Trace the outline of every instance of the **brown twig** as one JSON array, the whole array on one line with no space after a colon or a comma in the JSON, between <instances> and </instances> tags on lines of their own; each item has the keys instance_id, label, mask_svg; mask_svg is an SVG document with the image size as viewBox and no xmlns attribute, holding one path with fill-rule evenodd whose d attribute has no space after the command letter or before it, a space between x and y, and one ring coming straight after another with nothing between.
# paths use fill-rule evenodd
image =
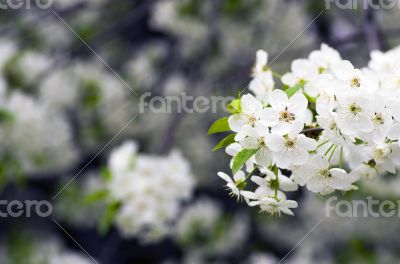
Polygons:
<instances>
[{"instance_id":1,"label":"brown twig","mask_svg":"<svg viewBox=\"0 0 400 264\"><path fill-rule=\"evenodd\" d=\"M305 129L301 132L302 134L311 133L321 133L324 129L320 127L315 127L317 128L313 128Z\"/></svg>"}]
</instances>

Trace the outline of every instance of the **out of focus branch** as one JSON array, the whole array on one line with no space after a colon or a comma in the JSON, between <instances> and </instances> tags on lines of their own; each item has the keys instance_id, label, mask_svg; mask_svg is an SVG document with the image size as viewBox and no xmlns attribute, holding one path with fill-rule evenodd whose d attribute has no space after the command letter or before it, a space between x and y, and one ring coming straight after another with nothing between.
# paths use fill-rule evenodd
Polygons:
<instances>
[{"instance_id":1,"label":"out of focus branch","mask_svg":"<svg viewBox=\"0 0 400 264\"><path fill-rule=\"evenodd\" d=\"M364 33L368 48L370 51L374 50L378 50L382 49L382 45L381 38L376 20L375 14L375 10L371 9L372 8L368 8L365 10L363 27ZM364 2L369 2L367 1L369 0L364 0ZM368 3L367 4L364 6L368 6Z\"/></svg>"}]
</instances>

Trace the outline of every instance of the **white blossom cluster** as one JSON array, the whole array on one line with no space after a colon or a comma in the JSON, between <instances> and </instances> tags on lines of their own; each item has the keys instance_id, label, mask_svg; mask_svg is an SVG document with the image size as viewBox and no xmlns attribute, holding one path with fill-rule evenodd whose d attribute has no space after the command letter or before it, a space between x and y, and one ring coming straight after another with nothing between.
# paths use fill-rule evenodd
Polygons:
<instances>
[{"instance_id":1,"label":"white blossom cluster","mask_svg":"<svg viewBox=\"0 0 400 264\"><path fill-rule=\"evenodd\" d=\"M67 169L76 159L76 152L73 141L71 128L65 117L57 113L53 113L46 102L32 96L27 91L32 84L50 65L48 58L40 54L32 52L27 52L17 55L17 47L15 43L9 40L3 39L0 43L0 51L2 55L0 62L0 149L0 163L6 176L11 175L42 175L47 176L51 171Z\"/></svg>"},{"instance_id":2,"label":"white blossom cluster","mask_svg":"<svg viewBox=\"0 0 400 264\"><path fill-rule=\"evenodd\" d=\"M4 159L6 163L8 158L14 161L18 161L18 168L24 173L38 173L51 170L67 168L76 158L76 153L72 141L72 134L69 126L65 119L61 116L52 114L46 106L36 101L30 97L18 92L16 92L11 95L1 109L11 114L10 119L3 125L0 124L0 131L4 140L0 142L2 155L9 157Z\"/></svg>"},{"instance_id":3,"label":"white blossom cluster","mask_svg":"<svg viewBox=\"0 0 400 264\"><path fill-rule=\"evenodd\" d=\"M338 52L323 43L320 50L312 51L308 58L293 61L291 71L283 75L280 80L284 85L283 89L278 89L273 76L279 75L272 72L268 64L268 54L261 50L257 52L257 58L249 88L256 95L246 94L231 103L230 108L233 114L228 119L229 128L235 133L232 141L225 139L226 152L233 157L231 164L234 175L233 179L222 171L218 175L227 181L227 186L235 196L244 197L249 206L259 206L261 210L273 214L293 214L291 210L299 205L295 201L286 199L285 192L297 191L298 186L305 186L311 192L327 195L337 190L346 191L357 189L354 184L361 178L372 178L388 173L394 174L400 163L400 149L398 141L400 134L400 70L397 66L400 58L400 48L384 53L374 51L368 68L357 69L349 61L343 60ZM257 185L256 191L244 190L249 179ZM246 162L247 177L241 169ZM256 169L260 172L260 176L252 176Z\"/></svg>"},{"instance_id":4,"label":"white blossom cluster","mask_svg":"<svg viewBox=\"0 0 400 264\"><path fill-rule=\"evenodd\" d=\"M116 133L116 128L122 127L133 116L129 109L129 89L116 77L104 69L103 65L93 61L87 62L77 62L63 69L53 71L47 75L40 84L39 91L40 98L47 103L50 107L58 112L65 113L75 112L77 121L83 141L89 147L93 147L97 146L105 135L112 135Z\"/></svg>"},{"instance_id":5,"label":"white blossom cluster","mask_svg":"<svg viewBox=\"0 0 400 264\"><path fill-rule=\"evenodd\" d=\"M122 233L127 237L137 237L146 242L157 241L170 233L170 226L180 211L182 202L190 198L194 187L194 178L191 173L190 165L180 152L174 150L169 156L155 156L139 154L136 142L127 142L112 152L109 161L109 169L112 177L106 185L110 193L110 200L119 202L119 208L115 220L117 226Z\"/></svg>"},{"instance_id":6,"label":"white blossom cluster","mask_svg":"<svg viewBox=\"0 0 400 264\"><path fill-rule=\"evenodd\" d=\"M51 176L58 172L68 169L76 162L78 157L94 151L101 145L104 139L116 133L117 128L123 127L132 116L131 105L128 88L101 64L95 61L76 61L63 68L55 67L58 63L46 53L36 50L28 50L20 51L17 40L2 38L0 42L0 51L2 55L0 59L0 158L1 176L15 177L15 175L34 177Z\"/></svg>"}]
</instances>

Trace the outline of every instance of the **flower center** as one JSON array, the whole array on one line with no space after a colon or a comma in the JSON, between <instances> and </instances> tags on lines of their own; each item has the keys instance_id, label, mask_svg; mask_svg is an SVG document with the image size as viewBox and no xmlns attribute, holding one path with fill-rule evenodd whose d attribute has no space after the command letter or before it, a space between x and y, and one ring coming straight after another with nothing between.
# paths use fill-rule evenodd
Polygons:
<instances>
[{"instance_id":1,"label":"flower center","mask_svg":"<svg viewBox=\"0 0 400 264\"><path fill-rule=\"evenodd\" d=\"M384 158L390 153L390 149L384 148L376 148L374 151L374 160L380 160Z\"/></svg>"},{"instance_id":2,"label":"flower center","mask_svg":"<svg viewBox=\"0 0 400 264\"><path fill-rule=\"evenodd\" d=\"M295 118L295 117L292 113L287 110L286 110L279 112L279 120L282 122L286 122L288 123L294 120Z\"/></svg>"},{"instance_id":3,"label":"flower center","mask_svg":"<svg viewBox=\"0 0 400 264\"><path fill-rule=\"evenodd\" d=\"M355 103L353 103L349 105L349 111L355 115L356 115L361 112L362 112L362 108Z\"/></svg>"},{"instance_id":4,"label":"flower center","mask_svg":"<svg viewBox=\"0 0 400 264\"><path fill-rule=\"evenodd\" d=\"M294 148L296 144L296 139L288 138L286 138L285 145L288 149Z\"/></svg>"},{"instance_id":5,"label":"flower center","mask_svg":"<svg viewBox=\"0 0 400 264\"><path fill-rule=\"evenodd\" d=\"M374 113L373 122L377 125L383 125L385 123L384 120L384 119L381 113Z\"/></svg>"},{"instance_id":6,"label":"flower center","mask_svg":"<svg viewBox=\"0 0 400 264\"><path fill-rule=\"evenodd\" d=\"M323 169L319 171L319 175L325 178L332 178L332 174L328 168L324 169Z\"/></svg>"},{"instance_id":7,"label":"flower center","mask_svg":"<svg viewBox=\"0 0 400 264\"><path fill-rule=\"evenodd\" d=\"M336 122L332 121L329 126L330 131L331 130L335 130L337 127L337 126Z\"/></svg>"},{"instance_id":8,"label":"flower center","mask_svg":"<svg viewBox=\"0 0 400 264\"><path fill-rule=\"evenodd\" d=\"M266 145L264 137L262 137L257 140L258 144L262 147L265 147Z\"/></svg>"},{"instance_id":9,"label":"flower center","mask_svg":"<svg viewBox=\"0 0 400 264\"><path fill-rule=\"evenodd\" d=\"M250 126L254 126L254 124L255 124L257 120L256 117L255 117L252 115L247 115L247 122Z\"/></svg>"},{"instance_id":10,"label":"flower center","mask_svg":"<svg viewBox=\"0 0 400 264\"><path fill-rule=\"evenodd\" d=\"M361 86L361 82L360 78L356 77L354 77L351 81L351 86L353 87L360 88Z\"/></svg>"}]
</instances>

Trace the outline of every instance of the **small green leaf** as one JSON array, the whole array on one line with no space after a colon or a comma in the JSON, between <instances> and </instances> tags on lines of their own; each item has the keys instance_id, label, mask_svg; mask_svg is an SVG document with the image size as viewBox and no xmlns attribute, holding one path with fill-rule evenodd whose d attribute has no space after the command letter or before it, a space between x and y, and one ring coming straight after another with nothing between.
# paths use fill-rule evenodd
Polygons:
<instances>
[{"instance_id":1,"label":"small green leaf","mask_svg":"<svg viewBox=\"0 0 400 264\"><path fill-rule=\"evenodd\" d=\"M315 104L317 99L317 98L311 96L304 92L304 94L306 97L309 103L311 103Z\"/></svg>"},{"instance_id":2,"label":"small green leaf","mask_svg":"<svg viewBox=\"0 0 400 264\"><path fill-rule=\"evenodd\" d=\"M222 132L230 131L230 129L228 121L228 117L223 118L219 119L212 124L208 131L208 133L209 135Z\"/></svg>"},{"instance_id":3,"label":"small green leaf","mask_svg":"<svg viewBox=\"0 0 400 264\"><path fill-rule=\"evenodd\" d=\"M236 99L232 101L227 107L228 110L233 114L241 113L242 112L241 107L241 101L240 99Z\"/></svg>"},{"instance_id":4,"label":"small green leaf","mask_svg":"<svg viewBox=\"0 0 400 264\"><path fill-rule=\"evenodd\" d=\"M114 220L121 206L122 205L118 202L112 202L114 203L109 204L106 209L100 221L98 228L99 233L103 235L107 233L111 227Z\"/></svg>"},{"instance_id":5,"label":"small green leaf","mask_svg":"<svg viewBox=\"0 0 400 264\"><path fill-rule=\"evenodd\" d=\"M112 178L112 174L110 170L111 169L105 168L103 168L100 173L101 176L105 182L109 182Z\"/></svg>"},{"instance_id":6,"label":"small green leaf","mask_svg":"<svg viewBox=\"0 0 400 264\"><path fill-rule=\"evenodd\" d=\"M90 194L86 197L85 196L84 203L86 205L88 205L105 200L108 196L109 195L109 191L107 190L99 190Z\"/></svg>"},{"instance_id":7,"label":"small green leaf","mask_svg":"<svg viewBox=\"0 0 400 264\"><path fill-rule=\"evenodd\" d=\"M3 123L10 123L14 121L15 120L15 116L10 112L4 109L1 109L0 107L0 124Z\"/></svg>"},{"instance_id":8,"label":"small green leaf","mask_svg":"<svg viewBox=\"0 0 400 264\"><path fill-rule=\"evenodd\" d=\"M257 151L257 149L245 149L241 151L234 157L232 169L233 173L234 176L243 166Z\"/></svg>"},{"instance_id":9,"label":"small green leaf","mask_svg":"<svg viewBox=\"0 0 400 264\"><path fill-rule=\"evenodd\" d=\"M291 97L303 87L303 85L301 84L297 84L293 86L285 90L285 91L289 98Z\"/></svg>"},{"instance_id":10,"label":"small green leaf","mask_svg":"<svg viewBox=\"0 0 400 264\"><path fill-rule=\"evenodd\" d=\"M365 143L364 141L358 138L355 138L355 140L354 144L357 145L361 145Z\"/></svg>"},{"instance_id":11,"label":"small green leaf","mask_svg":"<svg viewBox=\"0 0 400 264\"><path fill-rule=\"evenodd\" d=\"M222 140L213 148L212 152L213 152L224 147L228 146L233 143L235 143L234 137L235 139L236 134L232 134L226 137Z\"/></svg>"}]
</instances>

